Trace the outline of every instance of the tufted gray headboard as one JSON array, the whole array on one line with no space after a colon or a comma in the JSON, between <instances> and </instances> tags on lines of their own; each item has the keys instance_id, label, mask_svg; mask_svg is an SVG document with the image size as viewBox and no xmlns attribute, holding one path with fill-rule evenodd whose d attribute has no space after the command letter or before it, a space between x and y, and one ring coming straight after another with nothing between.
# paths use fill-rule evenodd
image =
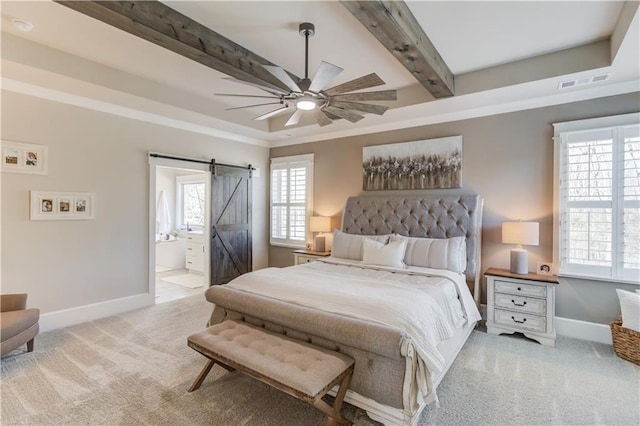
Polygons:
<instances>
[{"instance_id":1,"label":"tufted gray headboard","mask_svg":"<svg viewBox=\"0 0 640 426\"><path fill-rule=\"evenodd\" d=\"M395 233L406 236L415 237L444 238L466 236L467 256L466 281L478 305L480 294L480 257L483 199L477 195L426 195L388 196L365 196L349 197L346 203L342 220L342 231L351 234L374 235Z\"/></svg>"}]
</instances>

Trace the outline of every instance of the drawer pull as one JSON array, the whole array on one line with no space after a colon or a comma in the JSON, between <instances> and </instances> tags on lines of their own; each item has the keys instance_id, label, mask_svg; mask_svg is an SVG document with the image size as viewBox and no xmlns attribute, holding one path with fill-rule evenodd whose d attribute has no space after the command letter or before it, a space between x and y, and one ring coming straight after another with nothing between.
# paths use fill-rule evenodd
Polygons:
<instances>
[{"instance_id":1,"label":"drawer pull","mask_svg":"<svg viewBox=\"0 0 640 426\"><path fill-rule=\"evenodd\" d=\"M521 287L517 287L517 291L521 291Z\"/></svg>"},{"instance_id":2,"label":"drawer pull","mask_svg":"<svg viewBox=\"0 0 640 426\"><path fill-rule=\"evenodd\" d=\"M520 323L521 324L526 322L526 318L525 318L521 321L516 320L514 316L511 316L512 320L517 323Z\"/></svg>"},{"instance_id":3,"label":"drawer pull","mask_svg":"<svg viewBox=\"0 0 640 426\"><path fill-rule=\"evenodd\" d=\"M522 304L520 304L514 303L516 302L512 299L511 301L513 304L513 305L521 307L526 305L528 303L525 301L524 300Z\"/></svg>"}]
</instances>

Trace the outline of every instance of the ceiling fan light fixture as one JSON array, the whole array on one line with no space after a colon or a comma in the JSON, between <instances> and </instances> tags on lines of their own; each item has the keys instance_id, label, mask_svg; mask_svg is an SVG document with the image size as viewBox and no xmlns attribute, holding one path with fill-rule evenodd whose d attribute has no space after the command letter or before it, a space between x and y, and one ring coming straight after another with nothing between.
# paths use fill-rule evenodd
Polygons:
<instances>
[{"instance_id":1,"label":"ceiling fan light fixture","mask_svg":"<svg viewBox=\"0 0 640 426\"><path fill-rule=\"evenodd\" d=\"M296 105L298 109L303 110L311 110L315 109L317 105L315 101L309 96L304 96L297 101Z\"/></svg>"}]
</instances>

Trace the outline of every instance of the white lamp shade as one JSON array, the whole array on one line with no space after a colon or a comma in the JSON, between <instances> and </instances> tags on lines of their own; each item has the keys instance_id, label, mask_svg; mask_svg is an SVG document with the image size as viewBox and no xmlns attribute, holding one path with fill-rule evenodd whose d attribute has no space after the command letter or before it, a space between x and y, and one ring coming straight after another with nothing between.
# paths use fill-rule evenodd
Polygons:
<instances>
[{"instance_id":1,"label":"white lamp shade","mask_svg":"<svg viewBox=\"0 0 640 426\"><path fill-rule=\"evenodd\" d=\"M327 232L331 231L331 217L323 217L318 216L310 218L310 232Z\"/></svg>"},{"instance_id":2,"label":"white lamp shade","mask_svg":"<svg viewBox=\"0 0 640 426\"><path fill-rule=\"evenodd\" d=\"M504 222L502 225L502 243L507 244L512 244L538 246L539 242L539 224L536 222Z\"/></svg>"}]
</instances>

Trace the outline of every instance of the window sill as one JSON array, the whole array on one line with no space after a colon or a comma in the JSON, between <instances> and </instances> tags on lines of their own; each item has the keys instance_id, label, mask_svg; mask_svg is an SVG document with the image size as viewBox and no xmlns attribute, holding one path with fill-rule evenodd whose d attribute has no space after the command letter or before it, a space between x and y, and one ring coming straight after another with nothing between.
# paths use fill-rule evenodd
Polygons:
<instances>
[{"instance_id":1,"label":"window sill","mask_svg":"<svg viewBox=\"0 0 640 426\"><path fill-rule=\"evenodd\" d=\"M306 244L302 245L292 245L288 244L276 243L270 242L270 246L275 247L287 248L292 249L306 249Z\"/></svg>"},{"instance_id":2,"label":"window sill","mask_svg":"<svg viewBox=\"0 0 640 426\"><path fill-rule=\"evenodd\" d=\"M558 273L557 277L561 278L578 279L592 281L597 281L609 283L614 284L628 284L640 286L640 281L637 281L625 279L612 278L602 277L590 276L575 274L562 274Z\"/></svg>"}]
</instances>

